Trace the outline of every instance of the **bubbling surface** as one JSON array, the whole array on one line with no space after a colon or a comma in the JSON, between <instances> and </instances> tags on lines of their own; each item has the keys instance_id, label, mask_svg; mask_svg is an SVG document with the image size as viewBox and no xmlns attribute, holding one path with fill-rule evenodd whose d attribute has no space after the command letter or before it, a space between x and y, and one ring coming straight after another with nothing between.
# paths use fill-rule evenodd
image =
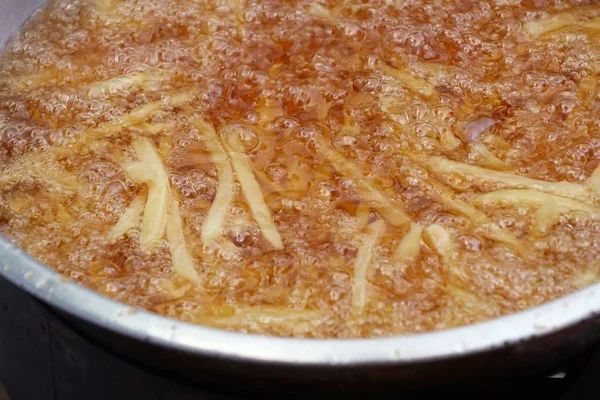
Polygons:
<instances>
[{"instance_id":1,"label":"bubbling surface","mask_svg":"<svg viewBox=\"0 0 600 400\"><path fill-rule=\"evenodd\" d=\"M190 322L245 332L284 336L331 338L385 336L438 330L477 322L527 309L596 282L600 277L600 196L596 193L600 145L600 8L595 1L537 0L507 1L437 0L401 1L320 0L316 1L182 0L52 0L9 41L0 60L0 231L30 254L67 277L119 301ZM147 211L159 185L156 171L147 179L135 179L123 166L143 158L135 143L150 143L167 176L168 216ZM165 217L155 244L144 248L145 227ZM215 236L206 241L207 219L222 201L225 212L218 215ZM118 238L111 234L127 213L136 216ZM133 213L136 198L146 211ZM208 138L214 128L216 143Z\"/></svg>"}]
</instances>

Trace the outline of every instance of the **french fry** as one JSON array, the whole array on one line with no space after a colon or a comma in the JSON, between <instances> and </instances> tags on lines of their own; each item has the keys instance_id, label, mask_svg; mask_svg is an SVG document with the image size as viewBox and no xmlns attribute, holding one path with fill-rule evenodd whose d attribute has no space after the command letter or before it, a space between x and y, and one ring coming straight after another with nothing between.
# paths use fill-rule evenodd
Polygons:
<instances>
[{"instance_id":1,"label":"french fry","mask_svg":"<svg viewBox=\"0 0 600 400\"><path fill-rule=\"evenodd\" d=\"M31 153L21 157L14 162L3 167L0 171L0 187L6 185L22 181L28 178L32 178L53 189L64 190L71 192L78 192L81 188L81 184L75 175L65 170L55 159L45 155L40 156L35 153Z\"/></svg>"},{"instance_id":2,"label":"french fry","mask_svg":"<svg viewBox=\"0 0 600 400\"><path fill-rule=\"evenodd\" d=\"M111 240L116 240L135 227L138 223L146 202L146 195L141 194L136 196L111 230L110 235Z\"/></svg>"},{"instance_id":3,"label":"french fry","mask_svg":"<svg viewBox=\"0 0 600 400\"><path fill-rule=\"evenodd\" d=\"M546 19L535 21L526 22L523 26L523 30L530 36L539 36L558 30L571 27L589 29L600 29L600 9L596 8L584 8L579 12L568 12L556 14Z\"/></svg>"},{"instance_id":4,"label":"french fry","mask_svg":"<svg viewBox=\"0 0 600 400\"><path fill-rule=\"evenodd\" d=\"M168 76L166 72L162 71L155 71L149 70L147 71L127 74L119 76L103 81L94 82L88 85L87 94L89 98L99 98L108 95L114 95L130 89L142 88L147 91L159 88L160 81Z\"/></svg>"},{"instance_id":5,"label":"french fry","mask_svg":"<svg viewBox=\"0 0 600 400\"><path fill-rule=\"evenodd\" d=\"M462 143L460 139L449 129L444 129L441 134L439 138L440 144L443 150L447 152L453 151L460 147Z\"/></svg>"},{"instance_id":6,"label":"french fry","mask_svg":"<svg viewBox=\"0 0 600 400\"><path fill-rule=\"evenodd\" d=\"M113 9L116 4L118 0L95 0L96 9L100 12L103 13L109 12Z\"/></svg>"},{"instance_id":7,"label":"french fry","mask_svg":"<svg viewBox=\"0 0 600 400\"><path fill-rule=\"evenodd\" d=\"M534 221L530 233L534 236L542 236L547 234L552 225L556 223L556 219L567 210L562 207L560 207L552 197L547 197L534 214Z\"/></svg>"},{"instance_id":8,"label":"french fry","mask_svg":"<svg viewBox=\"0 0 600 400\"><path fill-rule=\"evenodd\" d=\"M314 17L326 20L331 20L332 16L330 10L320 4L315 2L311 2L308 11L309 14Z\"/></svg>"},{"instance_id":9,"label":"french fry","mask_svg":"<svg viewBox=\"0 0 600 400\"><path fill-rule=\"evenodd\" d=\"M580 102L585 106L589 106L592 101L597 89L598 85L598 78L593 75L589 75L584 78L579 82L579 86L577 92L577 97Z\"/></svg>"},{"instance_id":10,"label":"french fry","mask_svg":"<svg viewBox=\"0 0 600 400\"><path fill-rule=\"evenodd\" d=\"M588 183L595 193L600 194L600 164L593 172L589 179Z\"/></svg>"},{"instance_id":11,"label":"french fry","mask_svg":"<svg viewBox=\"0 0 600 400\"><path fill-rule=\"evenodd\" d=\"M133 146L140 161L146 165L153 175L153 179L149 181L149 190L146 205L144 210L140 243L142 248L149 250L153 249L164 236L166 225L170 195L169 183L166 171L158 154L152 143L147 138L141 138L136 141Z\"/></svg>"},{"instance_id":12,"label":"french fry","mask_svg":"<svg viewBox=\"0 0 600 400\"><path fill-rule=\"evenodd\" d=\"M518 253L522 255L526 253L521 242L512 232L501 228L487 217L487 215L477 209L471 204L457 198L455 193L433 178L428 178L424 189L429 197L443 206L447 210L465 216L478 225L477 229L481 235L491 240L497 241L508 245ZM415 162L419 163L418 157L411 157Z\"/></svg>"},{"instance_id":13,"label":"french fry","mask_svg":"<svg viewBox=\"0 0 600 400\"><path fill-rule=\"evenodd\" d=\"M145 122L138 125L137 126L141 134L153 136L161 133L165 133L170 134L174 130L176 126L176 122L169 122L153 123Z\"/></svg>"},{"instance_id":14,"label":"french fry","mask_svg":"<svg viewBox=\"0 0 600 400\"><path fill-rule=\"evenodd\" d=\"M9 86L14 90L23 90L35 88L45 85L53 81L62 79L66 72L62 71L55 67L50 67L44 70L31 74L17 77L12 80L7 82Z\"/></svg>"},{"instance_id":15,"label":"french fry","mask_svg":"<svg viewBox=\"0 0 600 400\"><path fill-rule=\"evenodd\" d=\"M425 80L417 78L409 73L408 72L385 65L381 65L377 68L382 72L398 81L402 86L415 93L423 96L427 98L433 96L436 92L435 86Z\"/></svg>"},{"instance_id":16,"label":"french fry","mask_svg":"<svg viewBox=\"0 0 600 400\"><path fill-rule=\"evenodd\" d=\"M147 183L156 178L148 164L140 161L135 161L133 162L124 163L121 167L124 172L131 181L137 184Z\"/></svg>"},{"instance_id":17,"label":"french fry","mask_svg":"<svg viewBox=\"0 0 600 400\"><path fill-rule=\"evenodd\" d=\"M354 266L354 274L352 286L352 305L354 312L358 315L362 314L367 303L368 298L367 289L367 282L368 268L372 260L376 247L380 241L386 227L384 221L380 219L373 222L366 227L367 233L366 238L358 250Z\"/></svg>"},{"instance_id":18,"label":"french fry","mask_svg":"<svg viewBox=\"0 0 600 400\"><path fill-rule=\"evenodd\" d=\"M482 143L473 143L470 147L471 152L470 156L474 159L475 162L482 166L498 170L506 169L507 166L506 163L497 157Z\"/></svg>"},{"instance_id":19,"label":"french fry","mask_svg":"<svg viewBox=\"0 0 600 400\"><path fill-rule=\"evenodd\" d=\"M60 84L73 76L74 69L68 68L59 68L55 64L33 73L16 76L6 82L11 89L19 91L26 91L26 90L39 88L49 84ZM102 62L103 54L94 53L71 57L68 61L72 65L86 65Z\"/></svg>"},{"instance_id":20,"label":"french fry","mask_svg":"<svg viewBox=\"0 0 600 400\"><path fill-rule=\"evenodd\" d=\"M221 316L217 315L213 316L203 316L201 321L205 324L221 328L230 328L239 329L246 326L254 327L258 325L275 326L288 330L295 335L302 335L314 331L314 325L323 319L326 314L318 310L306 310L289 308L269 307L242 307L232 310L234 311L227 310L226 313L232 313L231 315Z\"/></svg>"},{"instance_id":21,"label":"french fry","mask_svg":"<svg viewBox=\"0 0 600 400\"><path fill-rule=\"evenodd\" d=\"M475 203L479 205L494 204L502 204L517 205L522 204L532 206L541 206L550 199L565 212L576 211L580 211L592 214L598 213L598 208L582 202L575 200L546 193L529 190L500 190L480 195L475 199Z\"/></svg>"},{"instance_id":22,"label":"french fry","mask_svg":"<svg viewBox=\"0 0 600 400\"><path fill-rule=\"evenodd\" d=\"M329 161L338 172L348 177L353 179L359 190L360 195L364 201L372 203L372 206L380 212L384 218L388 220L393 226L403 226L410 223L411 219L404 211L399 203L391 200L373 183L365 177L363 173L358 167L348 160L335 150L331 146L322 136L317 136L318 146L317 150Z\"/></svg>"},{"instance_id":23,"label":"french fry","mask_svg":"<svg viewBox=\"0 0 600 400\"><path fill-rule=\"evenodd\" d=\"M275 249L279 250L283 249L283 245L281 237L277 228L273 222L271 212L266 203L263 195L246 155L241 150L241 146L238 138L235 132L236 127L228 127L225 134L227 136L223 141L224 147L230 158L237 177L240 183L246 199L264 237Z\"/></svg>"},{"instance_id":24,"label":"french fry","mask_svg":"<svg viewBox=\"0 0 600 400\"><path fill-rule=\"evenodd\" d=\"M394 253L393 257L393 261L402 261L408 263L412 263L419 254L420 253L421 239L423 228L415 223L411 223L409 231L407 232L398 245Z\"/></svg>"},{"instance_id":25,"label":"french fry","mask_svg":"<svg viewBox=\"0 0 600 400\"><path fill-rule=\"evenodd\" d=\"M95 128L90 129L83 133L95 139L112 135L121 131L126 127L132 127L144 123L149 117L170 107L176 107L181 106L187 103L194 97L194 93L176 93L166 99L152 102L138 107L128 113L121 115L110 121L102 124Z\"/></svg>"},{"instance_id":26,"label":"french fry","mask_svg":"<svg viewBox=\"0 0 600 400\"><path fill-rule=\"evenodd\" d=\"M202 226L201 237L203 242L208 243L213 241L221 235L222 227L225 216L230 207L233 200L233 191L234 183L233 170L229 159L226 152L218 138L213 127L205 121L200 119L194 119L193 122L202 133L205 142L213 158L213 161L216 167L219 180L219 184L216 195L210 208L207 217Z\"/></svg>"},{"instance_id":27,"label":"french fry","mask_svg":"<svg viewBox=\"0 0 600 400\"><path fill-rule=\"evenodd\" d=\"M580 289L584 288L598 281L599 275L596 270L591 269L587 270L581 274L577 275L575 279L570 283L577 288Z\"/></svg>"},{"instance_id":28,"label":"french fry","mask_svg":"<svg viewBox=\"0 0 600 400\"><path fill-rule=\"evenodd\" d=\"M445 287L445 291L452 296L460 298L468 304L478 304L477 296L472 293L467 291L461 287L462 277L459 266L457 265L459 253L448 230L444 226L437 224L433 224L425 228L423 238L427 245L440 255L443 263L443 267L449 274Z\"/></svg>"},{"instance_id":29,"label":"french fry","mask_svg":"<svg viewBox=\"0 0 600 400\"><path fill-rule=\"evenodd\" d=\"M171 256L173 268L176 274L182 278L198 286L202 285L202 280L199 275L193 258L188 250L185 237L183 230L183 221L179 209L179 205L176 199L171 198L170 202L166 227L166 233L169 244L169 249Z\"/></svg>"},{"instance_id":30,"label":"french fry","mask_svg":"<svg viewBox=\"0 0 600 400\"><path fill-rule=\"evenodd\" d=\"M451 186L460 189L458 185L448 178L450 176L458 176L463 179L470 180L474 183L485 183L495 185L501 188L513 188L534 190L574 199L584 199L590 202L594 197L593 192L588 186L580 184L568 182L551 182L525 177L510 173L492 170L449 160L442 157L435 156L429 158L425 161L432 172L440 179Z\"/></svg>"},{"instance_id":31,"label":"french fry","mask_svg":"<svg viewBox=\"0 0 600 400\"><path fill-rule=\"evenodd\" d=\"M171 279L166 278L161 280L158 284L163 291L167 294L170 299L169 304L173 301L181 298L185 295L188 290L192 288L191 284L187 283L178 287L175 284Z\"/></svg>"},{"instance_id":32,"label":"french fry","mask_svg":"<svg viewBox=\"0 0 600 400\"><path fill-rule=\"evenodd\" d=\"M428 245L441 256L445 264L452 264L458 259L458 252L449 233L446 228L438 224L433 224L425 228L423 238Z\"/></svg>"}]
</instances>

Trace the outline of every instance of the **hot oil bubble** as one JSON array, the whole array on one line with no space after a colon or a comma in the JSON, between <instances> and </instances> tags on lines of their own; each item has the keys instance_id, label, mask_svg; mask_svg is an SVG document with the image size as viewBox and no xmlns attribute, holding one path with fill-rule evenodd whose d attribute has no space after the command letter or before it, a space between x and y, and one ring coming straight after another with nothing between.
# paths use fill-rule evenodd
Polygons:
<instances>
[{"instance_id":1,"label":"hot oil bubble","mask_svg":"<svg viewBox=\"0 0 600 400\"><path fill-rule=\"evenodd\" d=\"M243 148L246 153L249 153L253 151L258 147L259 143L259 139L257 133L252 130L247 128L245 129L238 129L239 141Z\"/></svg>"},{"instance_id":2,"label":"hot oil bubble","mask_svg":"<svg viewBox=\"0 0 600 400\"><path fill-rule=\"evenodd\" d=\"M333 186L327 183L323 182L314 186L313 190L315 197L323 201L328 202L332 202L336 200L340 197L340 192Z\"/></svg>"},{"instance_id":3,"label":"hot oil bubble","mask_svg":"<svg viewBox=\"0 0 600 400\"><path fill-rule=\"evenodd\" d=\"M235 151L245 153L249 153L255 150L260 143L259 137L254 130L242 125L230 125L225 128L222 133L229 146Z\"/></svg>"}]
</instances>

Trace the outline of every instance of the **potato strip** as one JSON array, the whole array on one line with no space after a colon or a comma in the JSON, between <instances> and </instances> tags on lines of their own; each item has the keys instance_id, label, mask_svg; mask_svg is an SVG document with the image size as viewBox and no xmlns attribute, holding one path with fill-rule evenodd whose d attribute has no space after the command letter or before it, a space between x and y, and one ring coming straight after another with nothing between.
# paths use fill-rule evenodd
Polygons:
<instances>
[{"instance_id":1,"label":"potato strip","mask_svg":"<svg viewBox=\"0 0 600 400\"><path fill-rule=\"evenodd\" d=\"M440 157L435 156L427 159L427 164L434 174L451 186L460 189L458 185L447 179L449 175L457 175L464 179L474 179L480 182L497 185L503 188L521 188L539 191L574 199L580 199L591 200L593 197L592 190L585 185L568 182L551 182L520 176L515 174L487 169L471 165L453 161Z\"/></svg>"},{"instance_id":2,"label":"potato strip","mask_svg":"<svg viewBox=\"0 0 600 400\"><path fill-rule=\"evenodd\" d=\"M402 238L395 251L393 258L394 261L402 261L408 263L412 263L419 254L420 253L421 239L423 228L415 223L411 223L409 232Z\"/></svg>"},{"instance_id":3,"label":"potato strip","mask_svg":"<svg viewBox=\"0 0 600 400\"><path fill-rule=\"evenodd\" d=\"M168 217L168 221L166 225L166 229L167 239L169 243L169 249L171 256L173 268L176 274L182 278L198 286L201 285L202 281L197 271L194 260L188 250L183 230L183 223L177 200L171 199L169 207Z\"/></svg>"},{"instance_id":4,"label":"potato strip","mask_svg":"<svg viewBox=\"0 0 600 400\"><path fill-rule=\"evenodd\" d=\"M482 236L508 245L520 254L525 254L523 246L517 237L510 231L500 227L495 223L484 213L475 208L472 204L457 198L454 192L433 178L427 178L424 189L429 197L433 200L439 203L447 210L466 217L478 225L476 228ZM418 164L422 164L421 160L415 156L411 156L411 159Z\"/></svg>"},{"instance_id":5,"label":"potato strip","mask_svg":"<svg viewBox=\"0 0 600 400\"><path fill-rule=\"evenodd\" d=\"M390 199L374 184L367 179L359 168L336 151L331 146L322 136L318 136L318 151L328 160L338 172L354 180L359 190L361 197L366 201L372 203L373 207L382 214L382 216L395 226L404 226L410 223L411 219L404 211L399 203Z\"/></svg>"},{"instance_id":6,"label":"potato strip","mask_svg":"<svg viewBox=\"0 0 600 400\"><path fill-rule=\"evenodd\" d=\"M493 153L482 143L473 143L470 147L470 157L473 158L475 162L485 167L496 169L506 169L507 167L506 163L500 159Z\"/></svg>"},{"instance_id":7,"label":"potato strip","mask_svg":"<svg viewBox=\"0 0 600 400\"><path fill-rule=\"evenodd\" d=\"M535 206L542 206L548 199L552 199L556 205L562 208L564 212L575 211L581 211L592 214L598 213L599 209L582 202L571 199L531 190L500 190L480 195L475 201L479 205L494 204L509 204L514 205L523 204Z\"/></svg>"},{"instance_id":8,"label":"potato strip","mask_svg":"<svg viewBox=\"0 0 600 400\"><path fill-rule=\"evenodd\" d=\"M111 230L110 235L111 240L116 240L134 228L138 223L146 202L146 195L141 194L136 196Z\"/></svg>"},{"instance_id":9,"label":"potato strip","mask_svg":"<svg viewBox=\"0 0 600 400\"><path fill-rule=\"evenodd\" d=\"M458 252L447 229L441 225L437 224L433 224L424 229L424 238L427 244L442 257L443 261L447 264L452 264L457 260Z\"/></svg>"},{"instance_id":10,"label":"potato strip","mask_svg":"<svg viewBox=\"0 0 600 400\"><path fill-rule=\"evenodd\" d=\"M564 208L560 207L552 197L548 197L541 206L534 214L534 221L530 233L535 236L540 236L548 234L551 227L555 224L558 217L565 212Z\"/></svg>"},{"instance_id":11,"label":"potato strip","mask_svg":"<svg viewBox=\"0 0 600 400\"><path fill-rule=\"evenodd\" d=\"M444 267L449 274L448 280L444 288L447 293L453 297L458 298L465 302L465 306L472 307L480 307L478 297L474 294L465 290L462 286L463 278L459 267L457 263L459 254L457 249L449 232L444 226L437 224L433 224L425 228L423 238L425 241L434 251L440 255L444 264Z\"/></svg>"},{"instance_id":12,"label":"potato strip","mask_svg":"<svg viewBox=\"0 0 600 400\"><path fill-rule=\"evenodd\" d=\"M447 152L450 152L459 148L462 144L461 140L449 129L444 129L439 137L440 144L443 150Z\"/></svg>"},{"instance_id":13,"label":"potato strip","mask_svg":"<svg viewBox=\"0 0 600 400\"><path fill-rule=\"evenodd\" d=\"M237 141L235 132L230 132L227 139L223 141L225 149L229 156L245 197L249 205L253 215L266 240L277 250L283 249L283 245L281 237L277 228L273 222L271 212L266 203L259 185L245 154L239 151L240 147L234 142Z\"/></svg>"},{"instance_id":14,"label":"potato strip","mask_svg":"<svg viewBox=\"0 0 600 400\"><path fill-rule=\"evenodd\" d=\"M315 320L323 316L322 312L315 310L303 310L286 308L268 307L245 307L236 309L232 315L228 316L217 316L210 318L215 322L227 324L236 324L249 321L264 323L284 323L289 322L293 323L302 320Z\"/></svg>"},{"instance_id":15,"label":"potato strip","mask_svg":"<svg viewBox=\"0 0 600 400\"><path fill-rule=\"evenodd\" d=\"M595 193L600 194L600 164L593 172L588 181L588 183L595 192Z\"/></svg>"},{"instance_id":16,"label":"potato strip","mask_svg":"<svg viewBox=\"0 0 600 400\"><path fill-rule=\"evenodd\" d=\"M207 217L202 226L201 237L204 243L208 243L213 241L221 235L223 222L233 200L233 193L234 185L233 170L227 153L219 140L213 127L203 120L196 118L193 122L202 133L205 143L211 154L215 165L217 169L219 184L216 195L209 210Z\"/></svg>"},{"instance_id":17,"label":"potato strip","mask_svg":"<svg viewBox=\"0 0 600 400\"><path fill-rule=\"evenodd\" d=\"M476 227L484 237L507 244L523 255L524 251L522 244L512 232L501 228L491 220L482 212L469 203L452 197L436 194L435 196L432 191L429 196L447 209L469 218L480 226Z\"/></svg>"},{"instance_id":18,"label":"potato strip","mask_svg":"<svg viewBox=\"0 0 600 400\"><path fill-rule=\"evenodd\" d=\"M98 98L109 95L113 95L121 93L124 91L139 88L143 88L146 92L159 87L160 80L166 77L166 73L159 71L145 71L142 72L127 74L115 77L104 81L100 81L92 83L88 86L87 95L91 98Z\"/></svg>"},{"instance_id":19,"label":"potato strip","mask_svg":"<svg viewBox=\"0 0 600 400\"><path fill-rule=\"evenodd\" d=\"M367 271L373 257L376 248L385 230L385 222L380 219L367 226L367 234L364 241L358 250L354 266L354 273L352 291L352 305L355 313L360 314L364 311L368 299L367 288Z\"/></svg>"},{"instance_id":20,"label":"potato strip","mask_svg":"<svg viewBox=\"0 0 600 400\"><path fill-rule=\"evenodd\" d=\"M121 166L123 170L129 179L133 182L137 184L146 183L152 181L155 177L150 167L146 163L138 161L126 163Z\"/></svg>"},{"instance_id":21,"label":"potato strip","mask_svg":"<svg viewBox=\"0 0 600 400\"><path fill-rule=\"evenodd\" d=\"M587 270L582 274L577 276L572 280L571 284L578 288L584 288L598 281L599 275L597 270Z\"/></svg>"},{"instance_id":22,"label":"potato strip","mask_svg":"<svg viewBox=\"0 0 600 400\"><path fill-rule=\"evenodd\" d=\"M151 116L170 107L176 107L181 106L187 103L194 97L194 93L177 93L165 99L145 104L136 108L125 114L119 116L108 122L104 123L97 127L88 130L84 133L94 138L106 137L122 131L124 128L136 126L146 121Z\"/></svg>"},{"instance_id":23,"label":"potato strip","mask_svg":"<svg viewBox=\"0 0 600 400\"><path fill-rule=\"evenodd\" d=\"M316 324L324 318L325 314L317 310L304 310L288 308L268 307L245 307L235 309L232 315L224 316L206 316L201 318L206 324L222 328L235 328L239 329L246 326L251 327L256 327L257 325L276 326L290 331L295 335L303 335L313 332Z\"/></svg>"},{"instance_id":24,"label":"potato strip","mask_svg":"<svg viewBox=\"0 0 600 400\"><path fill-rule=\"evenodd\" d=\"M523 30L531 36L538 36L561 29L569 27L580 27L586 29L600 29L600 17L598 9L588 9L584 8L579 12L573 12L556 14L546 19L535 21L531 21L523 24Z\"/></svg>"},{"instance_id":25,"label":"potato strip","mask_svg":"<svg viewBox=\"0 0 600 400\"><path fill-rule=\"evenodd\" d=\"M402 84L406 88L414 93L419 94L425 97L430 97L435 94L436 91L435 86L425 80L417 78L411 74L402 70L390 67L386 65L381 65L377 68L385 74L393 78Z\"/></svg>"},{"instance_id":26,"label":"potato strip","mask_svg":"<svg viewBox=\"0 0 600 400\"><path fill-rule=\"evenodd\" d=\"M166 224L170 193L168 178L160 157L149 139L143 138L137 140L133 146L140 161L147 165L153 176L152 180L148 182L149 188L148 196L144 212L140 242L142 248L150 250L157 245L164 235Z\"/></svg>"},{"instance_id":27,"label":"potato strip","mask_svg":"<svg viewBox=\"0 0 600 400\"><path fill-rule=\"evenodd\" d=\"M164 132L169 133L174 130L176 126L175 122L154 123L145 122L136 126L142 134L152 136Z\"/></svg>"}]
</instances>

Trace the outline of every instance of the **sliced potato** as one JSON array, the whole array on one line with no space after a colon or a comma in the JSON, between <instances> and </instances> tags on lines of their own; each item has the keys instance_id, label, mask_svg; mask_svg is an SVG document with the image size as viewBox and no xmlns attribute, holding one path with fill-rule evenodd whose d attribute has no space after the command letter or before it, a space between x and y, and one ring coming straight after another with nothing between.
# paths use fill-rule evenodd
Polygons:
<instances>
[{"instance_id":1,"label":"sliced potato","mask_svg":"<svg viewBox=\"0 0 600 400\"><path fill-rule=\"evenodd\" d=\"M265 238L275 249L279 250L283 249L283 243L279 232L273 221L272 214L266 203L259 185L246 155L239 150L244 147L238 142L239 138L235 131L237 127L228 127L229 132L224 133L227 137L223 140L223 144L230 158L237 177L241 185L243 192L253 214Z\"/></svg>"},{"instance_id":2,"label":"sliced potato","mask_svg":"<svg viewBox=\"0 0 600 400\"><path fill-rule=\"evenodd\" d=\"M368 268L372 260L376 248L385 230L385 222L380 219L367 226L367 233L364 241L359 248L354 265L354 274L352 288L352 305L354 312L358 315L362 314L366 306L368 299L368 290L367 284Z\"/></svg>"},{"instance_id":3,"label":"sliced potato","mask_svg":"<svg viewBox=\"0 0 600 400\"><path fill-rule=\"evenodd\" d=\"M419 255L420 251L421 243L421 238L423 230L424 229L415 223L411 223L410 229L407 233L402 239L398 245L395 251L393 258L394 261L402 261L408 263L413 262L415 258Z\"/></svg>"},{"instance_id":4,"label":"sliced potato","mask_svg":"<svg viewBox=\"0 0 600 400\"><path fill-rule=\"evenodd\" d=\"M150 140L143 138L137 140L134 144L134 148L140 161L146 165L153 175L153 179L149 181L149 190L146 205L144 211L140 241L141 247L148 250L152 250L156 246L163 237L165 232L170 195L169 184L167 174L160 157Z\"/></svg>"},{"instance_id":5,"label":"sliced potato","mask_svg":"<svg viewBox=\"0 0 600 400\"><path fill-rule=\"evenodd\" d=\"M146 195L141 194L136 196L111 230L110 235L111 240L116 240L135 227L138 223L146 202Z\"/></svg>"},{"instance_id":6,"label":"sliced potato","mask_svg":"<svg viewBox=\"0 0 600 400\"><path fill-rule=\"evenodd\" d=\"M410 223L411 219L405 212L401 204L388 198L377 186L364 176L363 172L354 164L343 157L340 153L333 149L327 140L320 135L317 139L319 145L318 150L333 166L338 172L354 180L364 201L371 203L393 226L403 226Z\"/></svg>"},{"instance_id":7,"label":"sliced potato","mask_svg":"<svg viewBox=\"0 0 600 400\"><path fill-rule=\"evenodd\" d=\"M173 198L170 201L167 226L166 227L166 233L174 271L178 275L182 278L198 286L202 285L202 280L196 268L196 264L188 249L183 229L183 223L177 200Z\"/></svg>"},{"instance_id":8,"label":"sliced potato","mask_svg":"<svg viewBox=\"0 0 600 400\"><path fill-rule=\"evenodd\" d=\"M509 204L514 205L523 204L533 206L542 206L547 201L551 199L556 205L567 211L581 211L592 214L597 213L599 210L595 207L579 201L546 193L530 190L521 189L523 190L499 190L481 195L475 200L476 204L484 205L487 204Z\"/></svg>"},{"instance_id":9,"label":"sliced potato","mask_svg":"<svg viewBox=\"0 0 600 400\"><path fill-rule=\"evenodd\" d=\"M453 161L440 157L434 156L427 159L427 164L434 174L451 186L461 189L451 180L447 179L449 176L456 175L466 180L470 180L481 183L486 183L498 186L498 188L514 188L534 190L574 199L582 199L590 202L594 196L591 189L585 185L563 181L559 182L551 182L525 177L510 173L497 171L467 164Z\"/></svg>"},{"instance_id":10,"label":"sliced potato","mask_svg":"<svg viewBox=\"0 0 600 400\"><path fill-rule=\"evenodd\" d=\"M219 140L213 127L205 121L200 119L196 119L192 122L199 128L203 135L204 140L213 158L217 171L219 180L219 184L216 195L211 206L206 219L203 224L201 235L202 239L206 244L221 236L224 219L233 199L233 191L234 183L233 170L227 153Z\"/></svg>"},{"instance_id":11,"label":"sliced potato","mask_svg":"<svg viewBox=\"0 0 600 400\"><path fill-rule=\"evenodd\" d=\"M436 92L435 86L423 79L419 79L408 72L385 65L381 65L377 68L385 74L393 78L409 90L417 94L427 97L433 96Z\"/></svg>"}]
</instances>

